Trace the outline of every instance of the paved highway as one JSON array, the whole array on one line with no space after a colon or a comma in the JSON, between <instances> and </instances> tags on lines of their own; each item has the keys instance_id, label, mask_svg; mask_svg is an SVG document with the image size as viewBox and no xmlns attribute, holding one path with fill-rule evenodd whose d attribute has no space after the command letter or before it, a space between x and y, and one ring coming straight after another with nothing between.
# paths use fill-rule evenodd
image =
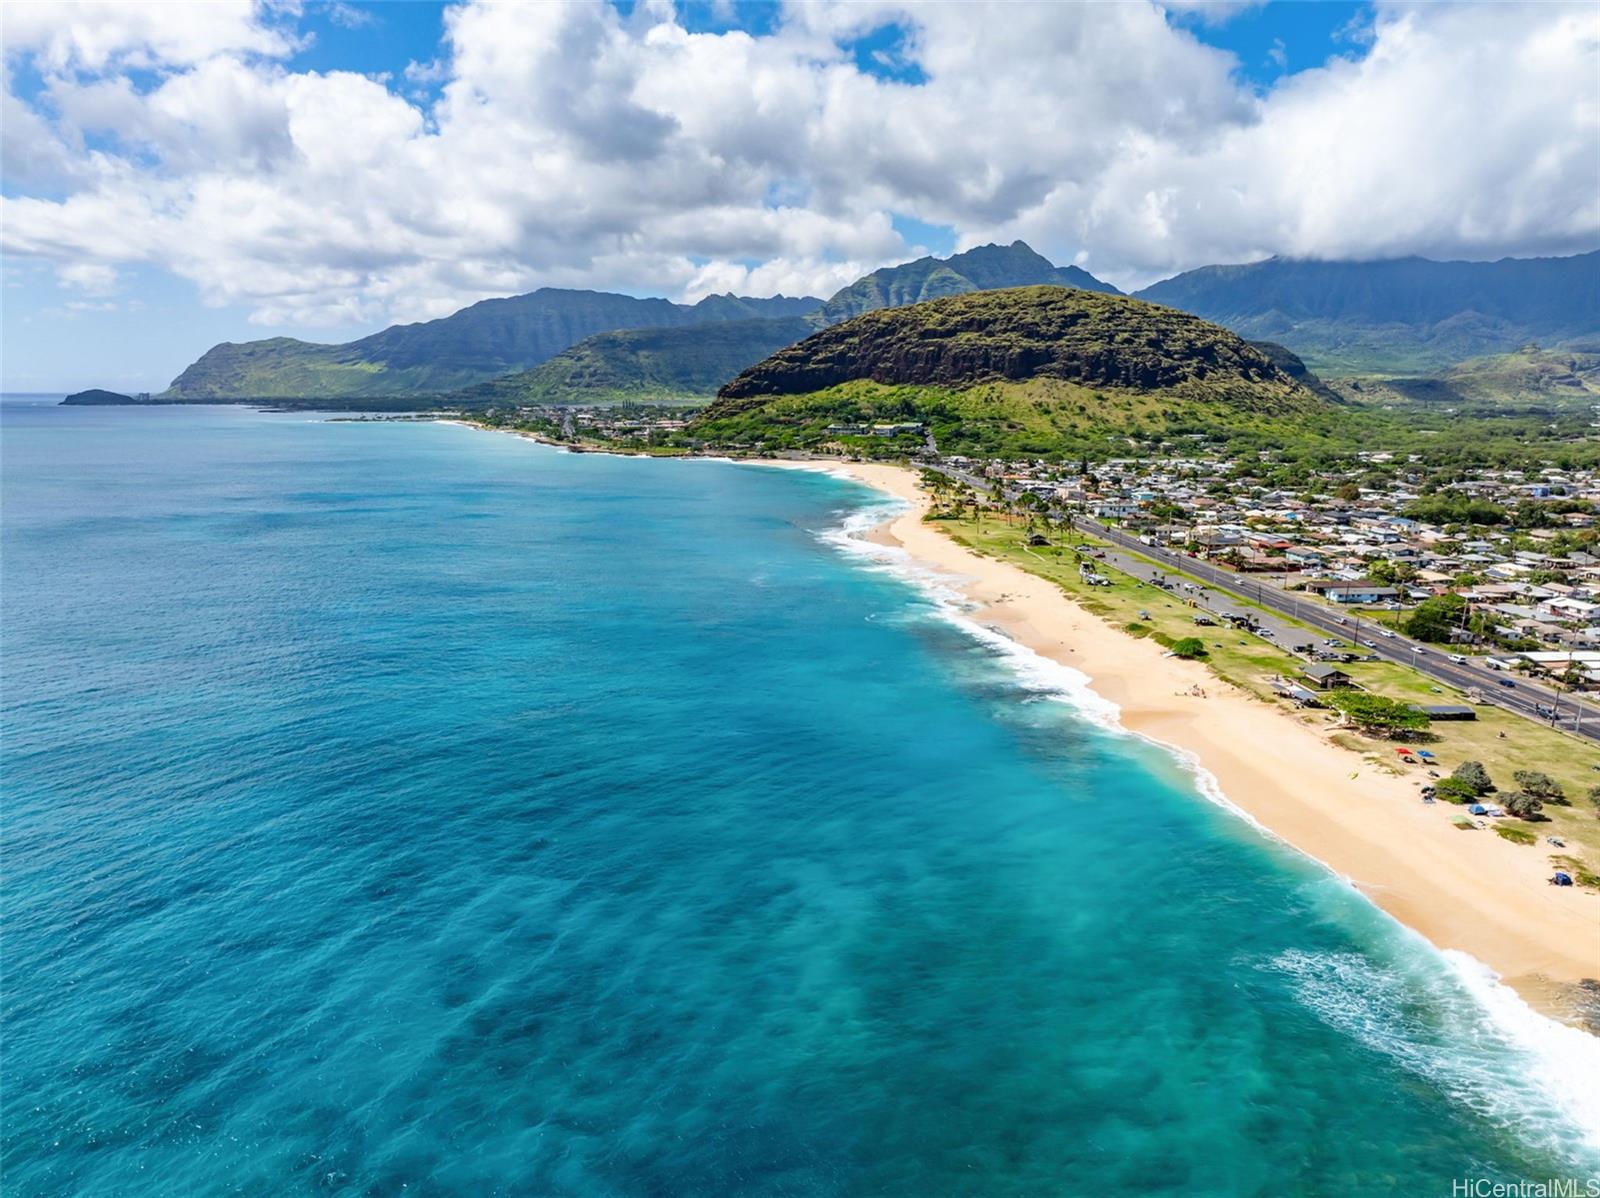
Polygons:
<instances>
[{"instance_id":1,"label":"paved highway","mask_svg":"<svg viewBox=\"0 0 1600 1198\"><path fill-rule=\"evenodd\" d=\"M1237 599L1245 599L1343 641L1360 640L1365 651L1385 660L1411 666L1432 679L1461 690L1476 689L1487 701L1534 720L1561 727L1592 741L1600 742L1600 708L1521 677L1510 679L1506 673L1489 669L1473 657L1466 666L1448 661L1447 650L1417 642L1396 633L1389 637L1380 636L1379 627L1317 600L1290 593L1202 560L1147 544L1126 533L1079 516L1072 521L1077 529L1197 580ZM985 493L992 491L993 482L943 465L934 468ZM1117 568L1143 579L1160 572L1118 555ZM1277 643L1288 649L1299 629L1270 623ZM1540 706L1558 712L1555 720L1541 714ZM1227 610L1227 604L1203 603L1210 610ZM1514 681L1512 688L1501 685L1502 681Z\"/></svg>"}]
</instances>

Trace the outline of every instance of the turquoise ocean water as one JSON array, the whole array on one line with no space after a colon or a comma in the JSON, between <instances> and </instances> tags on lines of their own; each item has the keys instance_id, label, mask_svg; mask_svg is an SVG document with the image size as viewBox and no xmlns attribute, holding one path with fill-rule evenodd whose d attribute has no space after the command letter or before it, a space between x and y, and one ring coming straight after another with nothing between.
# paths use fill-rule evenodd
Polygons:
<instances>
[{"instance_id":1,"label":"turquoise ocean water","mask_svg":"<svg viewBox=\"0 0 1600 1198\"><path fill-rule=\"evenodd\" d=\"M3 407L4 794L0 1179L6 1194L992 1195L1450 1193L1451 1178L1587 1176L1600 1160L1596 1041L1535 1016L1470 962L1436 955L1328 874L1234 816L1168 753L1117 732L1075 678L973 627L939 592L846 536L884 502L846 481L742 465L578 456L449 425L354 424L236 409L70 409L14 401Z\"/></svg>"}]
</instances>

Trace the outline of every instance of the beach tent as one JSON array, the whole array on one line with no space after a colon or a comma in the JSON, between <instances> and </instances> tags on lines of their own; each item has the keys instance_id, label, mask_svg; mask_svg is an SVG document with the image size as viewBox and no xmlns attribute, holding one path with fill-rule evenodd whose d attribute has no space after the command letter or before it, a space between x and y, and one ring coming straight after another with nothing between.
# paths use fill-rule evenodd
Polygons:
<instances>
[{"instance_id":1,"label":"beach tent","mask_svg":"<svg viewBox=\"0 0 1600 1198\"><path fill-rule=\"evenodd\" d=\"M1474 804L1469 807L1469 813L1473 815L1478 815L1480 816L1488 814L1487 808L1481 804Z\"/></svg>"},{"instance_id":2,"label":"beach tent","mask_svg":"<svg viewBox=\"0 0 1600 1198\"><path fill-rule=\"evenodd\" d=\"M1564 871L1557 870L1551 879L1551 883L1558 886L1573 886L1573 881L1570 875Z\"/></svg>"}]
</instances>

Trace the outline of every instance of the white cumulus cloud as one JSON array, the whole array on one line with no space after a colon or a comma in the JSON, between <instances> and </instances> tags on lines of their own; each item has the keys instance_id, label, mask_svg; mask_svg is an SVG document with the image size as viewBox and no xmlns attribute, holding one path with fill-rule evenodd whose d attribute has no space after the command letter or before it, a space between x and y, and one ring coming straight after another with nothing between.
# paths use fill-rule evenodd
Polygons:
<instances>
[{"instance_id":1,"label":"white cumulus cloud","mask_svg":"<svg viewBox=\"0 0 1600 1198\"><path fill-rule=\"evenodd\" d=\"M434 316L476 299L545 285L590 286L693 299L720 290L826 294L862 272L911 253L893 217L953 227L962 245L1024 237L1042 252L1128 286L1191 266L1279 253L1331 257L1566 253L1600 244L1600 8L1551 5L1381 8L1361 43L1260 93L1240 80L1237 61L1169 19L1170 5L803 4L788 8L770 33L692 33L668 4L652 0L624 15L607 5L464 2L447 10L445 40L427 63L396 64L394 78L294 69L293 10L282 5L87 3L10 5L3 11L7 88L0 137L7 195L0 217L5 252L55 262L69 281L148 262L193 281L207 303L247 305L263 325L363 323ZM892 25L901 33L887 56L900 83L859 68L852 41ZM40 85L25 98L14 85L24 65Z\"/></svg>"}]
</instances>

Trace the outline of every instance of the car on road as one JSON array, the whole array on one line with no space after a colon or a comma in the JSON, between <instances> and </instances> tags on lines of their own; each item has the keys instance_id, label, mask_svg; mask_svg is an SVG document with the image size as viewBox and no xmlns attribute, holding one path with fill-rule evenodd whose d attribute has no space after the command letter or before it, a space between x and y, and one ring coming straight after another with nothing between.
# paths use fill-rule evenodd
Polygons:
<instances>
[{"instance_id":1,"label":"car on road","mask_svg":"<svg viewBox=\"0 0 1600 1198\"><path fill-rule=\"evenodd\" d=\"M1359 642L1362 646L1373 649L1378 648L1377 643L1369 639L1359 640Z\"/></svg>"},{"instance_id":2,"label":"car on road","mask_svg":"<svg viewBox=\"0 0 1600 1198\"><path fill-rule=\"evenodd\" d=\"M1379 635L1388 639L1395 639L1396 635L1393 631L1385 629L1385 630L1380 631Z\"/></svg>"},{"instance_id":3,"label":"car on road","mask_svg":"<svg viewBox=\"0 0 1600 1198\"><path fill-rule=\"evenodd\" d=\"M1504 678L1497 680L1500 686L1508 688L1514 688L1516 684L1514 681L1508 678Z\"/></svg>"},{"instance_id":4,"label":"car on road","mask_svg":"<svg viewBox=\"0 0 1600 1198\"><path fill-rule=\"evenodd\" d=\"M1467 664L1468 659L1464 655L1458 654L1450 654L1447 659L1453 663L1463 665Z\"/></svg>"},{"instance_id":5,"label":"car on road","mask_svg":"<svg viewBox=\"0 0 1600 1198\"><path fill-rule=\"evenodd\" d=\"M1348 625L1348 618L1341 616L1336 618L1336 623L1341 626Z\"/></svg>"}]
</instances>

